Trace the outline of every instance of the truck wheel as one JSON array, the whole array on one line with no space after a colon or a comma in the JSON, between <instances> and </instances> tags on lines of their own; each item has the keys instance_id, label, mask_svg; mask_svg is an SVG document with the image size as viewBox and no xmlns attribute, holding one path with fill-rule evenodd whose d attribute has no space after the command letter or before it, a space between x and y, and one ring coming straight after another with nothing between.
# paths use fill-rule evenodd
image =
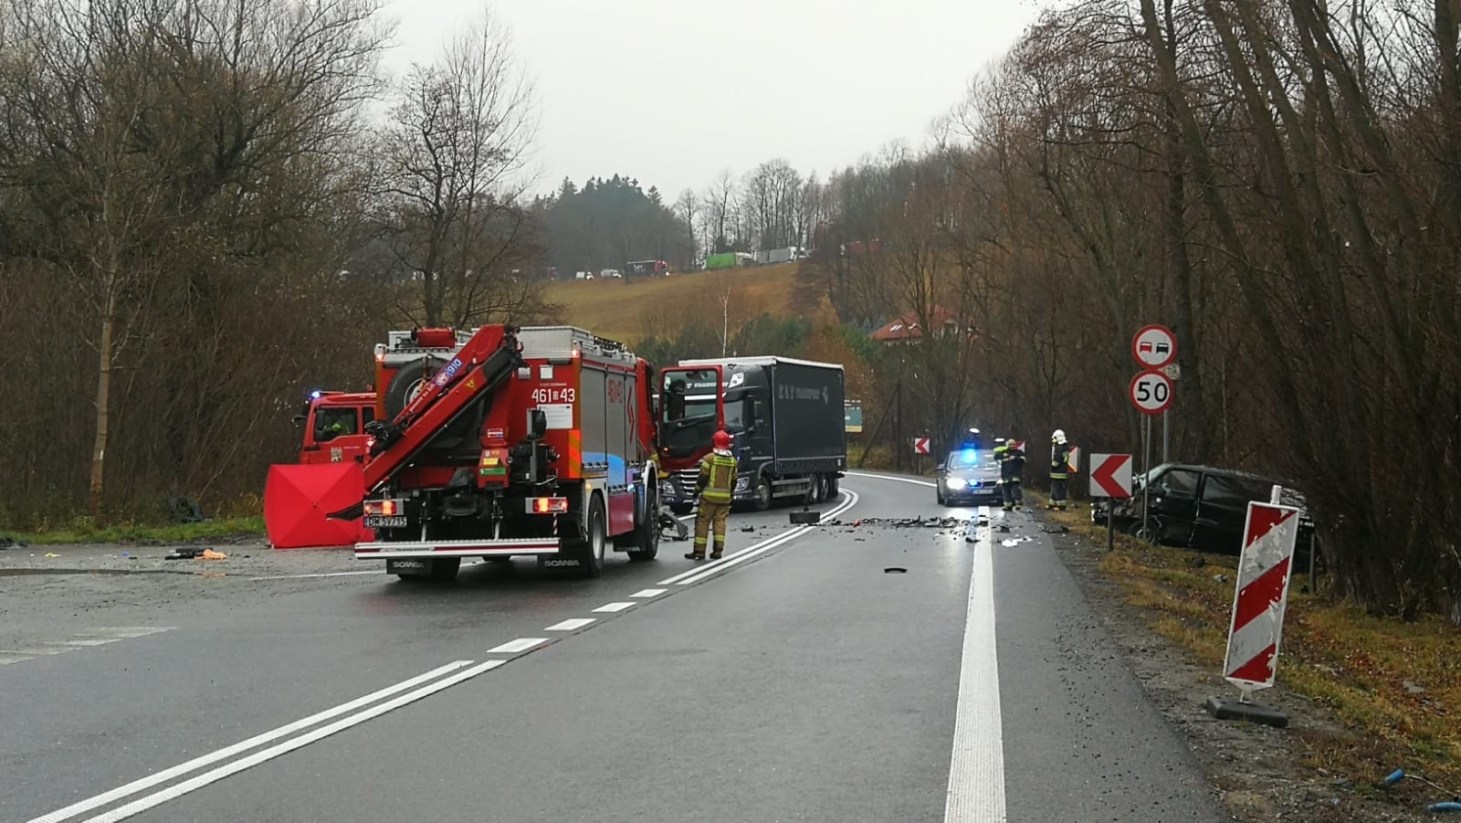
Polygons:
<instances>
[{"instance_id":1,"label":"truck wheel","mask_svg":"<svg viewBox=\"0 0 1461 823\"><path fill-rule=\"evenodd\" d=\"M458 574L462 558L456 557L449 558L438 558L433 561L430 573L430 579L434 582L442 583L452 581Z\"/></svg>"},{"instance_id":2,"label":"truck wheel","mask_svg":"<svg viewBox=\"0 0 1461 823\"><path fill-rule=\"evenodd\" d=\"M633 547L628 549L627 553L630 562L646 562L654 559L657 554L661 532L658 520L659 502L657 489L646 489L646 505L642 520L637 525L634 535Z\"/></svg>"},{"instance_id":3,"label":"truck wheel","mask_svg":"<svg viewBox=\"0 0 1461 823\"><path fill-rule=\"evenodd\" d=\"M840 492L839 483L839 478L834 475L828 475L826 478L826 498L830 500L834 500L838 497Z\"/></svg>"},{"instance_id":4,"label":"truck wheel","mask_svg":"<svg viewBox=\"0 0 1461 823\"><path fill-rule=\"evenodd\" d=\"M769 510L772 502L772 488L769 480L764 474L758 476L755 487L754 493L753 504L755 511L762 512Z\"/></svg>"},{"instance_id":5,"label":"truck wheel","mask_svg":"<svg viewBox=\"0 0 1461 823\"><path fill-rule=\"evenodd\" d=\"M588 517L586 541L579 546L585 577L596 578L602 575L603 563L608 543L605 509L602 498L596 495L592 499Z\"/></svg>"},{"instance_id":6,"label":"truck wheel","mask_svg":"<svg viewBox=\"0 0 1461 823\"><path fill-rule=\"evenodd\" d=\"M428 560L429 568L423 572L396 572L399 579L404 582L420 582L443 583L452 581L457 575L460 567L461 559L457 557L450 558L439 558Z\"/></svg>"}]
</instances>

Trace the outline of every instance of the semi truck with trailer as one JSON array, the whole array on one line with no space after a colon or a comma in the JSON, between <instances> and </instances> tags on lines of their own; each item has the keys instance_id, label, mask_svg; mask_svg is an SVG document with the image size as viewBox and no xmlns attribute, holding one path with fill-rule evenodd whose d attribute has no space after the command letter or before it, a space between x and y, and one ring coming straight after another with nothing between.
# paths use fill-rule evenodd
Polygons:
<instances>
[{"instance_id":1,"label":"semi truck with trailer","mask_svg":"<svg viewBox=\"0 0 1461 823\"><path fill-rule=\"evenodd\" d=\"M711 450L711 436L721 427L732 435L739 470L733 500L762 512L778 501L816 503L835 497L847 466L844 371L841 365L770 356L684 361L661 372L660 435L661 497L672 510L682 514L694 506L699 461Z\"/></svg>"},{"instance_id":2,"label":"semi truck with trailer","mask_svg":"<svg viewBox=\"0 0 1461 823\"><path fill-rule=\"evenodd\" d=\"M275 471L306 472L313 469L358 472L355 502L328 513L334 519L360 518L376 537L353 546L356 559L384 563L386 572L406 578L452 579L464 558L506 559L534 555L544 567L574 569L597 577L610 550L640 561L654 559L658 546L658 480L653 458L657 425L652 404L655 367L620 344L568 326L518 328L494 324L468 332L440 328L393 332L375 349L377 397L374 420L363 427L371 442L366 460L342 465L273 467ZM311 488L306 482L280 483L280 488ZM332 475L333 490L342 483Z\"/></svg>"}]
</instances>

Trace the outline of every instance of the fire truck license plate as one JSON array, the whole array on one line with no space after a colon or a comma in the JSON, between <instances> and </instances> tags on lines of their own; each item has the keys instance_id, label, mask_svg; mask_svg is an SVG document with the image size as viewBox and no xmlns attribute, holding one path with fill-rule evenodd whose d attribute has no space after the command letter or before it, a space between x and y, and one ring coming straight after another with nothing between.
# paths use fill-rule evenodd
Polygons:
<instances>
[{"instance_id":1,"label":"fire truck license plate","mask_svg":"<svg viewBox=\"0 0 1461 823\"><path fill-rule=\"evenodd\" d=\"M364 526L367 528L403 528L407 526L407 517L403 516L368 516L364 518Z\"/></svg>"}]
</instances>

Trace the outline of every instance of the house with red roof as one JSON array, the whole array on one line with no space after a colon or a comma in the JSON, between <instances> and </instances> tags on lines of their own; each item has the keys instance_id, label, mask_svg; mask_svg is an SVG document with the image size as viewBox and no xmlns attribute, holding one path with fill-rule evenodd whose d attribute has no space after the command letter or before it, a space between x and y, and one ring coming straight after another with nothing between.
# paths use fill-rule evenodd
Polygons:
<instances>
[{"instance_id":1,"label":"house with red roof","mask_svg":"<svg viewBox=\"0 0 1461 823\"><path fill-rule=\"evenodd\" d=\"M870 338L886 345L907 344L920 340L925 332L917 312L909 312L890 321L870 334ZM934 329L933 334L936 339L951 334L958 335L961 325L956 314L940 306L935 305L930 312L929 323Z\"/></svg>"}]
</instances>

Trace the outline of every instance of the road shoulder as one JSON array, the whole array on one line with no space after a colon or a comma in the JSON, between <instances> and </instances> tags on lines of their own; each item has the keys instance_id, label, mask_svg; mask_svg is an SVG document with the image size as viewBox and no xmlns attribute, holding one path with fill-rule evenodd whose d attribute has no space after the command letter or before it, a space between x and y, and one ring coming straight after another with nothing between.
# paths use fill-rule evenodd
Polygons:
<instances>
[{"instance_id":1,"label":"road shoulder","mask_svg":"<svg viewBox=\"0 0 1461 823\"><path fill-rule=\"evenodd\" d=\"M1056 550L1155 706L1194 753L1208 779L1220 789L1227 811L1243 821L1302 820L1323 823L1330 821L1420 821L1432 818L1365 795L1366 790L1306 762L1306 739L1318 734L1331 735L1343 730L1321 707L1282 687L1283 673L1280 665L1278 687L1259 696L1260 702L1282 708L1290 717L1290 727L1283 731L1255 724L1214 720L1202 706L1209 696L1236 697L1237 690L1221 678L1219 671L1196 664L1188 653L1150 628L1148 612L1126 603L1117 585L1102 574L1099 565L1106 547L1070 533L1051 534Z\"/></svg>"}]
</instances>

